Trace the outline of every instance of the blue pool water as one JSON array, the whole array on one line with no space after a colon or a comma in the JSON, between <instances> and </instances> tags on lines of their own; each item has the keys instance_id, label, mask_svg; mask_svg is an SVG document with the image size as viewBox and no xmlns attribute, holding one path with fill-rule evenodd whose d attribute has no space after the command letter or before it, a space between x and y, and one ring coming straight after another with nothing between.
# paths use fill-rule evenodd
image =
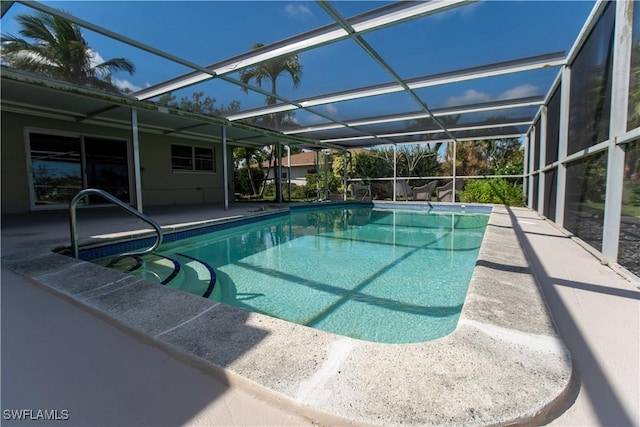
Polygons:
<instances>
[{"instance_id":1,"label":"blue pool water","mask_svg":"<svg viewBox=\"0 0 640 427\"><path fill-rule=\"evenodd\" d=\"M160 281L174 266L166 259L179 259L184 262L182 276L167 285L201 294L206 287L207 270L197 260L203 261L214 270L217 280L210 298L232 305L334 333L365 340L388 343L422 342L447 335L456 328L488 219L488 214L436 213L427 211L382 209L366 207L350 207L340 209L294 210L290 214L163 245L158 253L168 258L152 257L136 274Z\"/></svg>"}]
</instances>

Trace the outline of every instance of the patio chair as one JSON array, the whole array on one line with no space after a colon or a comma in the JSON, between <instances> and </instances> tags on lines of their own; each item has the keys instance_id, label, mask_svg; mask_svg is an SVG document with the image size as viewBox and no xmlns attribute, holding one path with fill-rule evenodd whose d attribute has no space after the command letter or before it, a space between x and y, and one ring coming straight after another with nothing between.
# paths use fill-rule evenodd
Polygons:
<instances>
[{"instance_id":1,"label":"patio chair","mask_svg":"<svg viewBox=\"0 0 640 427\"><path fill-rule=\"evenodd\" d=\"M448 183L442 186L436 188L436 196L438 202L453 202L453 181L449 181ZM464 180L458 178L455 182L455 190L456 194L455 199L456 202L460 201L457 193L463 189L464 185Z\"/></svg>"},{"instance_id":2,"label":"patio chair","mask_svg":"<svg viewBox=\"0 0 640 427\"><path fill-rule=\"evenodd\" d=\"M371 200L371 188L370 184L368 185L364 185L352 184L352 194L355 200Z\"/></svg>"},{"instance_id":3,"label":"patio chair","mask_svg":"<svg viewBox=\"0 0 640 427\"><path fill-rule=\"evenodd\" d=\"M392 197L393 193L393 187L391 182L376 182L371 184L372 198L378 200L383 200Z\"/></svg>"},{"instance_id":4,"label":"patio chair","mask_svg":"<svg viewBox=\"0 0 640 427\"><path fill-rule=\"evenodd\" d=\"M411 195L412 197L412 190L411 188L406 181L396 181L395 186L396 199L403 196L406 202Z\"/></svg>"},{"instance_id":5,"label":"patio chair","mask_svg":"<svg viewBox=\"0 0 640 427\"><path fill-rule=\"evenodd\" d=\"M420 186L412 187L413 200L423 200L430 201L433 193L435 189L438 182L437 180L433 180L424 185Z\"/></svg>"}]
</instances>

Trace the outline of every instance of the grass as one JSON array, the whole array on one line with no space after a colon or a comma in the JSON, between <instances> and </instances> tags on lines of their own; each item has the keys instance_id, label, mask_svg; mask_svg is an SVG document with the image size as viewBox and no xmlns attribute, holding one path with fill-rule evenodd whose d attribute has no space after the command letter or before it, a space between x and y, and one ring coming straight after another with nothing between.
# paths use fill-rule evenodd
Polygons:
<instances>
[{"instance_id":1,"label":"grass","mask_svg":"<svg viewBox=\"0 0 640 427\"><path fill-rule=\"evenodd\" d=\"M579 204L586 209L583 210L596 214L600 214L604 212L604 203L586 202ZM636 217L640 217L640 206L634 206L623 204L622 207L622 215L625 216Z\"/></svg>"}]
</instances>

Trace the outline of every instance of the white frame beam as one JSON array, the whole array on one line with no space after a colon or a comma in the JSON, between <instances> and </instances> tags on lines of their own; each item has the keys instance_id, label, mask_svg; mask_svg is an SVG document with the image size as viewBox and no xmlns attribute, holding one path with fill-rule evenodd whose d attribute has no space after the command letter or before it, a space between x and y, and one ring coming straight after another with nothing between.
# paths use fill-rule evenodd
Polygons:
<instances>
[{"instance_id":1,"label":"white frame beam","mask_svg":"<svg viewBox=\"0 0 640 427\"><path fill-rule=\"evenodd\" d=\"M134 176L136 200L136 209L141 213L143 213L142 191L141 174L140 151L138 126L137 109L131 107L131 121L132 143L134 167Z\"/></svg>"},{"instance_id":2,"label":"white frame beam","mask_svg":"<svg viewBox=\"0 0 640 427\"><path fill-rule=\"evenodd\" d=\"M210 79L214 76L219 76L238 71L240 69L260 64L282 56L296 54L317 47L342 40L351 36L345 30L336 25L329 25L246 53L206 67L191 67L198 70L152 86L134 94L139 99L147 99ZM399 4L397 9L355 22L354 29L361 34L404 21L444 11L473 2L475 0L434 0L429 2L414 4Z\"/></svg>"},{"instance_id":3,"label":"white frame beam","mask_svg":"<svg viewBox=\"0 0 640 427\"><path fill-rule=\"evenodd\" d=\"M532 210L536 210L533 205L534 181L534 176L535 166L534 162L536 146L535 145L535 133L536 131L535 126L532 126L528 135L529 145L528 160L529 168L528 177L529 179L528 184L528 188L527 192L528 196L527 206Z\"/></svg>"},{"instance_id":4,"label":"white frame beam","mask_svg":"<svg viewBox=\"0 0 640 427\"><path fill-rule=\"evenodd\" d=\"M562 71L560 101L559 136L558 159L557 177L556 198L556 216L555 223L562 227L564 226L567 167L568 138L569 132L570 102L571 72L570 66L565 66Z\"/></svg>"},{"instance_id":5,"label":"white frame beam","mask_svg":"<svg viewBox=\"0 0 640 427\"><path fill-rule=\"evenodd\" d=\"M620 228L625 159L625 151L623 146L617 144L617 137L627 132L627 122L632 43L633 9L634 2L619 1L615 3L616 11L614 37L612 85L608 156L602 250L603 263L617 262Z\"/></svg>"},{"instance_id":6,"label":"white frame beam","mask_svg":"<svg viewBox=\"0 0 640 427\"><path fill-rule=\"evenodd\" d=\"M222 165L223 169L224 205L224 210L228 210L229 206L229 189L228 164L227 141L227 128L223 125L221 129L222 139L222 145L223 163ZM250 169L248 172L251 173Z\"/></svg>"},{"instance_id":7,"label":"white frame beam","mask_svg":"<svg viewBox=\"0 0 640 427\"><path fill-rule=\"evenodd\" d=\"M543 106L541 109L540 120L540 130L539 128L540 136L540 148L539 146L540 153L539 164L535 166L540 171L539 175L538 194L538 211L541 216L546 217L544 214L546 205L545 201L546 177L543 171L544 167L546 164L546 150L547 128L547 107Z\"/></svg>"}]
</instances>

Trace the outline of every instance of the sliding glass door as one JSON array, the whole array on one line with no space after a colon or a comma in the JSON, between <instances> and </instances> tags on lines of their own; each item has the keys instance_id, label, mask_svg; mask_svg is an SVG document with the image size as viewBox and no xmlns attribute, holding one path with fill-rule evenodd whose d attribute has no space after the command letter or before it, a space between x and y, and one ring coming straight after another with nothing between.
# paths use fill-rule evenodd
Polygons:
<instances>
[{"instance_id":1,"label":"sliding glass door","mask_svg":"<svg viewBox=\"0 0 640 427\"><path fill-rule=\"evenodd\" d=\"M86 166L86 188L96 188L104 190L126 203L130 203L129 178L129 172L127 158L127 145L125 141L111 140L99 138L84 137L84 147ZM100 198L90 196L90 203L98 203L105 201Z\"/></svg>"},{"instance_id":2,"label":"sliding glass door","mask_svg":"<svg viewBox=\"0 0 640 427\"><path fill-rule=\"evenodd\" d=\"M31 166L32 190L32 203L35 208L57 208L66 207L75 195L83 188L98 188L108 192L127 203L131 203L127 141L90 137L52 135L42 133L29 133ZM99 198L91 197L87 203L98 204L104 202Z\"/></svg>"}]
</instances>

